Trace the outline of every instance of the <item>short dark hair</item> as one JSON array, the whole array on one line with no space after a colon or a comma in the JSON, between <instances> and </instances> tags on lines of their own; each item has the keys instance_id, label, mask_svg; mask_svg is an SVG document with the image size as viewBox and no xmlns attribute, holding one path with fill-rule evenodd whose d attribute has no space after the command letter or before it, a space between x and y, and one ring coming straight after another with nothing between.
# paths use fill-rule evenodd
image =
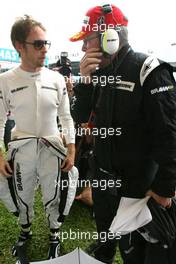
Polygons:
<instances>
[{"instance_id":1,"label":"short dark hair","mask_svg":"<svg viewBox=\"0 0 176 264\"><path fill-rule=\"evenodd\" d=\"M11 31L11 40L14 47L17 40L20 43L24 43L26 40L31 30L32 29L37 26L41 28L44 31L46 31L45 27L39 22L35 20L30 16L29 15L25 15L22 17L17 18L17 19L13 25Z\"/></svg>"}]
</instances>

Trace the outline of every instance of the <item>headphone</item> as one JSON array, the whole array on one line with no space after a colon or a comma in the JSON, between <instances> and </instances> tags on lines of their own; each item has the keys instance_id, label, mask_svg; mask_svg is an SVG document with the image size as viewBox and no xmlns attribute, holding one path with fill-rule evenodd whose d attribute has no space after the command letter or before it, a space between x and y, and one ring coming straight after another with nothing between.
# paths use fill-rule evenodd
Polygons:
<instances>
[{"instance_id":1,"label":"headphone","mask_svg":"<svg viewBox=\"0 0 176 264\"><path fill-rule=\"evenodd\" d=\"M109 28L104 31L105 32L100 32L100 43L102 50L105 54L112 55L114 54L118 51L119 47L119 35L116 29L114 28ZM102 8L103 14L107 14L112 13L113 16L112 6L109 4L105 4L107 5L103 5Z\"/></svg>"}]
</instances>

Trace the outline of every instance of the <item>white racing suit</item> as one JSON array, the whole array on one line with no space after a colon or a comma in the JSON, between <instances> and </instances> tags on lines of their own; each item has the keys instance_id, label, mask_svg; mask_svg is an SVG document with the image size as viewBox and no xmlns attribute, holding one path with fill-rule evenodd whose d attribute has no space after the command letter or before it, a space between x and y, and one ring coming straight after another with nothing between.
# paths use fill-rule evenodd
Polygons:
<instances>
[{"instance_id":1,"label":"white racing suit","mask_svg":"<svg viewBox=\"0 0 176 264\"><path fill-rule=\"evenodd\" d=\"M20 222L21 226L27 226L31 224L33 215L33 207L35 187L37 177L39 177L43 199L43 203L47 214L50 228L55 229L59 228L64 219L64 216L68 214L75 195L76 188L76 184L78 176L77 169L74 167L69 173L61 172L60 165L66 154L66 150L63 145L58 128L57 119L58 115L62 127L65 138L67 144L74 143L75 138L73 121L70 115L69 102L64 80L62 76L57 73L44 68L39 73L29 73L24 71L19 67L0 75L0 132L1 148L4 131L4 127L6 119L6 114L9 110L13 113L16 126L12 134L12 140L9 144L8 160L10 160L14 173L13 177L15 198L17 199L17 204L13 203L9 192L6 192L6 198L1 191L0 198L3 200L10 211L15 211L18 203ZM8 186L3 179L0 183L0 190Z\"/></svg>"},{"instance_id":2,"label":"white racing suit","mask_svg":"<svg viewBox=\"0 0 176 264\"><path fill-rule=\"evenodd\" d=\"M50 228L55 229L59 228L65 217L69 212L71 206L75 196L78 175L76 167L73 167L68 173L64 172L61 172L60 167L61 163L65 157L66 152L64 147L51 143L49 138L49 140L42 138L34 138L30 138L14 140L9 143L9 155L12 159L14 175L14 185L20 213L20 224L23 226L30 225L33 217L33 206L36 182L38 175L41 187L43 202L47 215Z\"/></svg>"}]
</instances>

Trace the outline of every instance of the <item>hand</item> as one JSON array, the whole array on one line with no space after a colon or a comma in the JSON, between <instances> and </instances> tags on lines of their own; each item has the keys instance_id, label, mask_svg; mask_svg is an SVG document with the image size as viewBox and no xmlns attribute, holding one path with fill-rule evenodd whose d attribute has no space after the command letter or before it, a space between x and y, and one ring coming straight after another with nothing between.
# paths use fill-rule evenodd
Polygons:
<instances>
[{"instance_id":1,"label":"hand","mask_svg":"<svg viewBox=\"0 0 176 264\"><path fill-rule=\"evenodd\" d=\"M150 190L146 193L146 196L149 196L153 198L156 202L164 207L170 208L172 203L172 202L171 198L164 197L160 196L154 192Z\"/></svg>"},{"instance_id":2,"label":"hand","mask_svg":"<svg viewBox=\"0 0 176 264\"><path fill-rule=\"evenodd\" d=\"M62 171L67 172L72 168L74 164L75 154L75 145L73 144L68 144L67 148L68 147L67 157L66 155L66 157L62 163L61 168Z\"/></svg>"},{"instance_id":3,"label":"hand","mask_svg":"<svg viewBox=\"0 0 176 264\"><path fill-rule=\"evenodd\" d=\"M12 171L9 164L4 158L1 154L0 156L0 172L3 176L10 177L11 177L13 172Z\"/></svg>"},{"instance_id":4,"label":"hand","mask_svg":"<svg viewBox=\"0 0 176 264\"><path fill-rule=\"evenodd\" d=\"M62 171L67 172L73 167L74 163L74 157L73 159L72 155L68 154L62 163L61 168Z\"/></svg>"},{"instance_id":5,"label":"hand","mask_svg":"<svg viewBox=\"0 0 176 264\"><path fill-rule=\"evenodd\" d=\"M92 193L92 188L90 186L86 186L88 187L85 187L83 191L78 195L75 197L75 200L81 201L90 206L94 205L93 204Z\"/></svg>"},{"instance_id":6,"label":"hand","mask_svg":"<svg viewBox=\"0 0 176 264\"><path fill-rule=\"evenodd\" d=\"M99 65L101 62L101 58L103 55L99 48L91 48L86 51L84 56L83 57L80 62L80 73L83 78L82 77L82 82L86 84L88 84L92 82L91 74L96 71L96 69Z\"/></svg>"}]
</instances>

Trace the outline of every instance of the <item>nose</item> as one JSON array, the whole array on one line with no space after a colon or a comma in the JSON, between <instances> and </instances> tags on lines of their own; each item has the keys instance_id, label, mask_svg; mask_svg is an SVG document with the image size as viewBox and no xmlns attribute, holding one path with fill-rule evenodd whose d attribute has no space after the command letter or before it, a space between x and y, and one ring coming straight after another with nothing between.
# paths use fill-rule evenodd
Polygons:
<instances>
[{"instance_id":1,"label":"nose","mask_svg":"<svg viewBox=\"0 0 176 264\"><path fill-rule=\"evenodd\" d=\"M42 51L46 53L49 49L51 45L51 42L49 41L44 41L42 44L42 48L41 46Z\"/></svg>"},{"instance_id":2,"label":"nose","mask_svg":"<svg viewBox=\"0 0 176 264\"><path fill-rule=\"evenodd\" d=\"M43 45L42 49L40 50L44 53L47 53L49 49L48 45Z\"/></svg>"}]
</instances>

